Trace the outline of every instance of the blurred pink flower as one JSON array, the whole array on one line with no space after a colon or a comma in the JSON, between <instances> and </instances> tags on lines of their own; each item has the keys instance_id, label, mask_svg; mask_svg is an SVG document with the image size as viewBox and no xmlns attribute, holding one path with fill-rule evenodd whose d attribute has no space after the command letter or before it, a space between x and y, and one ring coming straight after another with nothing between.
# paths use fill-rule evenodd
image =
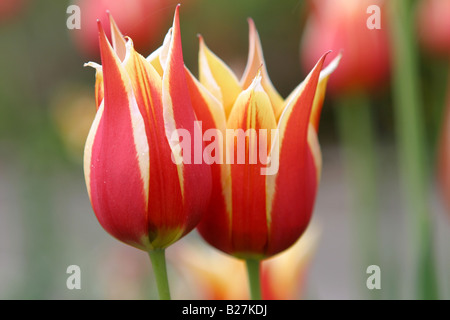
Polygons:
<instances>
[{"instance_id":1,"label":"blurred pink flower","mask_svg":"<svg viewBox=\"0 0 450 320\"><path fill-rule=\"evenodd\" d=\"M16 17L25 7L28 2L28 0L0 0L0 23L2 23L8 20L10 20Z\"/></svg>"},{"instance_id":2,"label":"blurred pink flower","mask_svg":"<svg viewBox=\"0 0 450 320\"><path fill-rule=\"evenodd\" d=\"M417 18L418 28L421 44L428 50L433 53L440 55L444 55L450 58L450 0L423 0L418 4Z\"/></svg>"},{"instance_id":3,"label":"blurred pink flower","mask_svg":"<svg viewBox=\"0 0 450 320\"><path fill-rule=\"evenodd\" d=\"M389 41L387 32L388 28L383 15L383 0L347 0L343 1L329 0L309 0L311 10L306 24L303 38L301 44L301 60L305 70L309 70L316 62L323 52L332 50L331 59L342 51L343 56L339 67L329 81L329 89L332 94L341 93L363 89L368 91L382 85L388 79L389 67ZM366 24L371 14L366 12L370 5L378 5L381 9L381 29L369 29Z\"/></svg>"},{"instance_id":4,"label":"blurred pink flower","mask_svg":"<svg viewBox=\"0 0 450 320\"><path fill-rule=\"evenodd\" d=\"M139 51L146 51L162 41L161 36L165 34L165 31L170 24L174 8L176 3L171 0L129 0L125 1L121 0L74 0L72 4L79 5L81 12L81 29L70 32L74 37L75 42L82 54L91 59L98 58L99 53L97 19L99 19L105 27L105 32L109 38L110 34L109 22L107 10L113 15L117 24L125 36L132 38L135 48Z\"/></svg>"}]
</instances>

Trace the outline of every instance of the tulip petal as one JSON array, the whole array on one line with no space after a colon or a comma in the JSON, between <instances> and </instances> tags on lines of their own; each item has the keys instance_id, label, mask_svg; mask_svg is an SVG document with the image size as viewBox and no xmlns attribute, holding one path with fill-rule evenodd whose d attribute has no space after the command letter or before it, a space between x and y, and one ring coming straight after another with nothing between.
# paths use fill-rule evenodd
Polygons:
<instances>
[{"instance_id":1,"label":"tulip petal","mask_svg":"<svg viewBox=\"0 0 450 320\"><path fill-rule=\"evenodd\" d=\"M211 163L212 185L210 204L202 220L198 226L199 231L207 242L222 248L226 251L231 251L231 237L230 229L232 205L231 198L230 165L226 163L225 154L225 145L226 123L225 114L221 104L186 68L186 77L193 106L198 119L202 121L203 136L209 130L218 130L218 134L222 137L222 143L217 143L220 149L215 151L220 153L218 157L223 161L220 163ZM205 149L209 144L205 143Z\"/></svg>"},{"instance_id":2,"label":"tulip petal","mask_svg":"<svg viewBox=\"0 0 450 320\"><path fill-rule=\"evenodd\" d=\"M98 110L102 102L104 97L103 76L102 66L98 64L93 62L88 62L90 63L85 63L84 66L86 67L88 66L93 68L96 69L96 73L95 92L95 98L97 110Z\"/></svg>"},{"instance_id":3,"label":"tulip petal","mask_svg":"<svg viewBox=\"0 0 450 320\"><path fill-rule=\"evenodd\" d=\"M199 56L199 79L202 85L204 85L218 100L222 102L227 118L230 113L236 99L242 90L238 80L232 70L207 47L201 35L199 38L200 43Z\"/></svg>"},{"instance_id":4,"label":"tulip petal","mask_svg":"<svg viewBox=\"0 0 450 320\"><path fill-rule=\"evenodd\" d=\"M281 114L284 103L283 99L274 87L269 77L263 55L261 42L253 20L249 18L248 20L249 26L249 54L246 68L240 83L245 90L251 83L258 72L261 68L262 84L265 91L269 96L275 114Z\"/></svg>"},{"instance_id":5,"label":"tulip petal","mask_svg":"<svg viewBox=\"0 0 450 320\"><path fill-rule=\"evenodd\" d=\"M146 59L155 69L162 78L163 72L164 72L160 61L160 57L161 47L160 47L147 57Z\"/></svg>"},{"instance_id":6,"label":"tulip petal","mask_svg":"<svg viewBox=\"0 0 450 320\"><path fill-rule=\"evenodd\" d=\"M316 91L313 105L310 118L310 121L313 125L317 133L318 132L320 117L325 96L326 89L329 77L335 71L339 64L342 58L342 54L338 54L328 65L328 66L321 71ZM287 97L286 102L291 101L297 93L299 89L303 86L303 82L299 84L299 86ZM282 115L278 114L277 119ZM286 106L286 104L283 108L283 111Z\"/></svg>"},{"instance_id":7,"label":"tulip petal","mask_svg":"<svg viewBox=\"0 0 450 320\"><path fill-rule=\"evenodd\" d=\"M325 58L326 53L319 61L305 80L302 85L297 88L289 101L280 118L278 126L279 130L279 169L277 175L267 176L267 205L271 218L269 247L267 251L269 255L282 251L294 243L307 227L311 216L318 184L318 178L316 162L313 152L308 142L309 121L322 66Z\"/></svg>"},{"instance_id":8,"label":"tulip petal","mask_svg":"<svg viewBox=\"0 0 450 320\"><path fill-rule=\"evenodd\" d=\"M232 238L233 254L237 256L260 252L265 252L268 242L268 221L266 203L260 199L265 196L266 184L266 177L261 174L261 169L266 166L260 157L262 152L267 156L271 147L271 131L276 128L276 123L269 97L261 86L261 77L259 73L250 87L239 95L229 117L227 124L228 129L240 130L247 133L245 139L245 149L239 147L241 139L227 133L227 151L234 153L233 157L227 155L228 161L234 163L231 167L232 195ZM260 139L264 132L259 129L266 129L264 138L267 143L264 150ZM239 164L239 158L245 158L245 164Z\"/></svg>"},{"instance_id":9,"label":"tulip petal","mask_svg":"<svg viewBox=\"0 0 450 320\"><path fill-rule=\"evenodd\" d=\"M132 40L128 39L126 46L126 57L123 64L130 77L137 103L144 120L150 153L150 172L151 182L149 186L148 226L149 230L149 240L154 247L164 247L178 239L184 228L183 221L180 222L179 215L182 211L183 203L177 165L172 162L172 152L167 140L166 136L162 102L162 80L160 76L150 63L141 55L134 50Z\"/></svg>"},{"instance_id":10,"label":"tulip petal","mask_svg":"<svg viewBox=\"0 0 450 320\"><path fill-rule=\"evenodd\" d=\"M328 80L331 74L335 71L339 64L343 54L340 54L330 62L328 66L321 71L316 91L313 105L310 118L310 122L314 127L317 133L319 129L319 122L325 96Z\"/></svg>"},{"instance_id":11,"label":"tulip petal","mask_svg":"<svg viewBox=\"0 0 450 320\"><path fill-rule=\"evenodd\" d=\"M180 156L176 148L181 144L179 133L181 129L187 131L192 138L189 145L190 150L195 154L196 150L203 151L203 144L201 138L197 139L197 135L202 133L194 113L185 74L185 68L183 59L179 21L179 6L177 6L174 19L174 23L170 35L170 41L165 41L161 53L161 57L164 55L162 86L162 93L163 113L166 135L176 161ZM209 201L211 186L211 176L210 168L202 161L197 164L183 153L181 163L177 162L178 173L183 201L183 206L180 211L173 213L179 221L184 219L184 226L180 233L185 234L194 228L198 223L204 210L207 206Z\"/></svg>"},{"instance_id":12,"label":"tulip petal","mask_svg":"<svg viewBox=\"0 0 450 320\"><path fill-rule=\"evenodd\" d=\"M316 90L316 92L310 118L310 122L312 123L315 128L316 132L318 132L320 117L322 109L326 91L328 80L331 74L335 71L339 64L342 58L342 53L337 56L321 71L318 84ZM297 93L299 89L305 84L302 81L292 92L286 99L282 111L286 106L287 102L291 101ZM281 116L281 112L280 114L276 114L277 120Z\"/></svg>"},{"instance_id":13,"label":"tulip petal","mask_svg":"<svg viewBox=\"0 0 450 320\"><path fill-rule=\"evenodd\" d=\"M132 90L129 78L123 69L118 58L111 47L99 22L99 35L103 69L105 93L104 101L98 111L86 143L84 165L86 182L94 211L100 223L111 235L124 242L142 249L148 249L147 218L149 171L149 149L145 132L145 125Z\"/></svg>"}]
</instances>

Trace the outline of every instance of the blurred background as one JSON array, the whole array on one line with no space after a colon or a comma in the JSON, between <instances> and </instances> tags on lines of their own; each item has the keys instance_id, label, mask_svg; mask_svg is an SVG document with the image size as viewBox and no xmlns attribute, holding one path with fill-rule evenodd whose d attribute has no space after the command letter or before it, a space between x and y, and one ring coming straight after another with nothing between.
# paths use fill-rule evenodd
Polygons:
<instances>
[{"instance_id":1,"label":"blurred background","mask_svg":"<svg viewBox=\"0 0 450 320\"><path fill-rule=\"evenodd\" d=\"M95 113L95 70L82 67L88 60L100 63L95 20L100 19L106 24L106 9L110 10L122 32L132 37L139 52L146 56L160 46L171 23L176 2L182 4L180 14L185 64L197 76L198 33L203 36L209 48L225 61L240 76L246 67L248 44L248 17L252 17L259 32L270 79L284 98L304 79L315 61L326 51L342 52L343 59L336 73L331 76L323 110L319 136L323 157L322 177L312 223L307 233L286 255L270 259L263 278L271 299L401 299L423 297L450 298L450 158L450 124L445 126L446 106L450 108L448 77L450 56L450 0L391 0L392 6L383 1L287 0L275 2L266 0L226 1L196 0L135 0L125 1L103 0L54 1L50 0L0 0L0 299L144 299L157 297L148 255L116 241L101 228L92 210L85 186L82 163L84 143ZM175 299L242 299L247 298L243 266L207 246L194 232L168 250L170 281ZM381 272L381 290L369 290L366 285L368 265L379 265ZM81 290L68 290L66 268L77 264L81 269ZM81 29L69 29L66 22L74 13L66 9L75 3L81 10ZM378 16L376 10L367 10L372 4L381 9ZM413 208L424 208L417 215ZM422 290L432 295L416 294ZM279 290L282 282L287 290Z\"/></svg>"}]
</instances>

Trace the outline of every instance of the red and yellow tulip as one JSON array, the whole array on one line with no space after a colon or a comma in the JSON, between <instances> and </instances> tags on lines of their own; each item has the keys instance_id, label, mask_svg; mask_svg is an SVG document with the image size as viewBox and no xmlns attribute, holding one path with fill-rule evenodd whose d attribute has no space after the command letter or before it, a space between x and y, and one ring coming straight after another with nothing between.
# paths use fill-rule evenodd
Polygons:
<instances>
[{"instance_id":1,"label":"red and yellow tulip","mask_svg":"<svg viewBox=\"0 0 450 320\"><path fill-rule=\"evenodd\" d=\"M134 50L132 40L123 38L112 20L114 49L110 44L99 21L99 35L102 65L89 64L97 68L96 94L98 109L85 146L84 165L86 185L94 211L102 227L113 236L128 244L146 251L165 248L196 227L209 200L211 185L210 168L205 164L190 164L189 160L176 164L172 158L177 156L173 150L172 131L181 128L193 133L197 125L189 93L188 84L184 76L185 72L181 43L178 10L177 6L173 26L166 37L162 49L160 69L156 70L146 59Z\"/></svg>"},{"instance_id":2,"label":"red and yellow tulip","mask_svg":"<svg viewBox=\"0 0 450 320\"><path fill-rule=\"evenodd\" d=\"M326 54L322 56L307 78L292 93L287 99L283 99L276 91L269 78L264 63L260 41L254 24L250 19L250 51L246 70L240 81L229 67L207 48L202 37L200 41L199 66L199 82L187 71L187 79L196 115L203 122L203 130L216 127L227 139L204 144L206 149L213 144L220 146L218 157L224 160L211 165L213 180L211 202L198 228L200 233L209 244L229 254L242 258L261 259L277 254L290 246L302 235L310 220L321 170L321 157L317 134L319 118L328 77L338 64L339 57L325 70L321 73ZM227 155L232 153L235 158L241 147L235 136L229 136L227 130L256 129L246 136L243 151L246 161L242 165ZM256 154L272 157L271 164L275 163L274 172L262 174L261 169L269 169L269 164L260 159L253 164L250 160ZM263 134L267 134L268 142L264 146L257 143ZM278 159L271 150L279 149Z\"/></svg>"}]
</instances>

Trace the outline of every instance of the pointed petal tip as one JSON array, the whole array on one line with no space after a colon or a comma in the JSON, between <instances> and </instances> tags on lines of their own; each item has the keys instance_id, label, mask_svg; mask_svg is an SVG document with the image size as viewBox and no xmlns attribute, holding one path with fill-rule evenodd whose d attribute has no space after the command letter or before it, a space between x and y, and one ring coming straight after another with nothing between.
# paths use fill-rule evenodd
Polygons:
<instances>
[{"instance_id":1,"label":"pointed petal tip","mask_svg":"<svg viewBox=\"0 0 450 320\"><path fill-rule=\"evenodd\" d=\"M110 11L108 10L106 10L106 13L108 17L111 27L112 26L116 25L115 21Z\"/></svg>"},{"instance_id":2,"label":"pointed petal tip","mask_svg":"<svg viewBox=\"0 0 450 320\"><path fill-rule=\"evenodd\" d=\"M323 69L320 75L320 80L331 75L337 68L339 65L343 55L341 50L339 54Z\"/></svg>"},{"instance_id":3,"label":"pointed petal tip","mask_svg":"<svg viewBox=\"0 0 450 320\"><path fill-rule=\"evenodd\" d=\"M261 84L262 80L261 70L262 64L259 70L258 68L258 71L252 82L247 89L247 90L252 91L264 91L264 90Z\"/></svg>"},{"instance_id":4,"label":"pointed petal tip","mask_svg":"<svg viewBox=\"0 0 450 320\"><path fill-rule=\"evenodd\" d=\"M100 46L102 46L103 45L105 41L109 43L109 41L106 36L102 23L99 18L98 20L97 18L97 23L98 31Z\"/></svg>"},{"instance_id":5,"label":"pointed petal tip","mask_svg":"<svg viewBox=\"0 0 450 320\"><path fill-rule=\"evenodd\" d=\"M201 34L197 34L198 40L199 38L199 43L200 47L205 46L205 42L204 38Z\"/></svg>"},{"instance_id":6,"label":"pointed petal tip","mask_svg":"<svg viewBox=\"0 0 450 320\"><path fill-rule=\"evenodd\" d=\"M98 32L100 40L104 37L106 37L105 34L105 33L102 23L100 19L97 19L97 24Z\"/></svg>"},{"instance_id":7,"label":"pointed petal tip","mask_svg":"<svg viewBox=\"0 0 450 320\"><path fill-rule=\"evenodd\" d=\"M332 51L333 50L330 50L326 52L320 57L315 66L313 69L317 67L320 63L322 66L326 58Z\"/></svg>"},{"instance_id":8,"label":"pointed petal tip","mask_svg":"<svg viewBox=\"0 0 450 320\"><path fill-rule=\"evenodd\" d=\"M179 20L179 9L181 5L182 4L178 3L175 8L174 19L174 23Z\"/></svg>"},{"instance_id":9,"label":"pointed petal tip","mask_svg":"<svg viewBox=\"0 0 450 320\"><path fill-rule=\"evenodd\" d=\"M180 4L177 4L176 8L175 9L174 17L173 22L171 29L172 31L172 35L179 34L180 32L179 12L179 10ZM170 30L169 31L170 33Z\"/></svg>"}]
</instances>

